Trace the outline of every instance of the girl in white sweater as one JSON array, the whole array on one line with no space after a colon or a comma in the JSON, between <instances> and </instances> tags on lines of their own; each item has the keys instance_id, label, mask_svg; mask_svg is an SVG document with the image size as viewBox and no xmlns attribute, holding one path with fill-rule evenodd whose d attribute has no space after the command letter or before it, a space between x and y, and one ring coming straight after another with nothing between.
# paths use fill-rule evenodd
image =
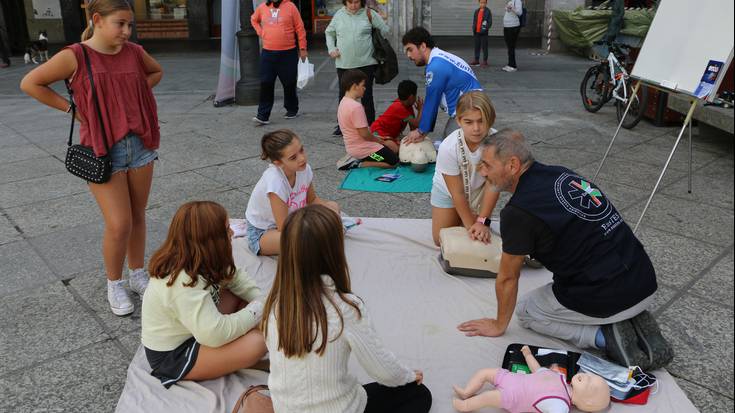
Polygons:
<instances>
[{"instance_id":1,"label":"girl in white sweater","mask_svg":"<svg viewBox=\"0 0 735 413\"><path fill-rule=\"evenodd\" d=\"M384 348L371 323L362 300L351 293L349 274L344 251L344 234L339 215L322 205L311 205L294 212L286 219L280 241L281 255L273 285L265 304L262 326L270 356L270 374L268 382L275 411L281 413L357 413L370 412L427 413L431 406L431 393L422 383L423 372L407 368L388 350ZM362 386L348 371L348 360L352 352L367 373L378 382Z\"/></svg>"}]
</instances>

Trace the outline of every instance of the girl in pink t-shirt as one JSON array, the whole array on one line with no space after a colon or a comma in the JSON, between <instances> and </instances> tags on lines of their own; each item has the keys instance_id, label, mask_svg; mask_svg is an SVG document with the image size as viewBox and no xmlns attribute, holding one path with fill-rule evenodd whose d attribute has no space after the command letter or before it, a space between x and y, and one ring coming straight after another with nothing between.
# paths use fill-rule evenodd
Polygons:
<instances>
[{"instance_id":1,"label":"girl in pink t-shirt","mask_svg":"<svg viewBox=\"0 0 735 413\"><path fill-rule=\"evenodd\" d=\"M162 67L138 45L128 42L134 22L134 14L127 0L87 0L87 12L91 18L87 28L82 35L82 41L65 48L44 64L30 72L21 82L21 89L30 96L51 107L69 113L73 108L71 103L48 86L60 80L69 80L75 103L81 144L92 148L96 156L110 155L112 168L111 178L105 183L87 183L101 210L105 224L102 246L108 289L108 300L113 313L120 316L131 314L135 310L122 277L124 262L127 256L130 289L142 296L148 284L149 277L144 265L146 232L145 213L153 176L153 162L158 156L156 152L160 138L156 105L152 89L162 78ZM90 70L101 112L98 116L89 75Z\"/></svg>"},{"instance_id":2,"label":"girl in pink t-shirt","mask_svg":"<svg viewBox=\"0 0 735 413\"><path fill-rule=\"evenodd\" d=\"M348 70L341 77L341 86L345 91L345 95L339 104L338 113L339 126L342 132L347 153L352 159L341 164L340 169L349 169L360 167L394 168L399 162L398 146L395 142L382 139L373 135L370 131L366 115L362 104L358 101L363 95L365 91L365 82L367 78L365 74L358 70Z\"/></svg>"}]
</instances>

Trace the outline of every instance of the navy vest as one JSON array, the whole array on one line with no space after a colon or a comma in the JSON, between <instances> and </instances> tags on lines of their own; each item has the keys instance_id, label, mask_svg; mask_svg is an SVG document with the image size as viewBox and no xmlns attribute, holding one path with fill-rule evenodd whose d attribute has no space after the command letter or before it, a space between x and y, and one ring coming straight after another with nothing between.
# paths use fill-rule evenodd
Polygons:
<instances>
[{"instance_id":1,"label":"navy vest","mask_svg":"<svg viewBox=\"0 0 735 413\"><path fill-rule=\"evenodd\" d=\"M545 222L554 235L555 241L551 252L532 255L553 273L553 291L558 301L567 308L592 317L608 317L631 307L654 293L657 287L654 267L642 245L610 201L597 186L566 168L558 166L549 166L535 162L521 177L509 204L521 209Z\"/></svg>"}]
</instances>

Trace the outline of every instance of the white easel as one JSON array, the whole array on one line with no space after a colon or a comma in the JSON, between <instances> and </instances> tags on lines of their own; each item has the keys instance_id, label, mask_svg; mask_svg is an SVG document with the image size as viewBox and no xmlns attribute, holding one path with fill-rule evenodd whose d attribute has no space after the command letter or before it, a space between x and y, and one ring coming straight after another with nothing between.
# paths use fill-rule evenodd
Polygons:
<instances>
[{"instance_id":1,"label":"white easel","mask_svg":"<svg viewBox=\"0 0 735 413\"><path fill-rule=\"evenodd\" d=\"M650 86L665 92L686 95L690 100L691 104L674 145L653 188L633 231L637 231L646 212L652 201L685 131L688 126L689 152L689 172L688 193L692 192L692 118L698 102L713 99L727 69L733 58L733 43L735 19L733 18L734 4L733 0L704 0L700 1L680 0L661 0L659 6L631 75L637 82L633 89L631 96L636 96L639 88L643 85ZM710 59L724 63L711 93L699 98L695 92ZM633 100L632 98L627 106L607 149L592 180L596 179L607 157L627 115Z\"/></svg>"}]
</instances>

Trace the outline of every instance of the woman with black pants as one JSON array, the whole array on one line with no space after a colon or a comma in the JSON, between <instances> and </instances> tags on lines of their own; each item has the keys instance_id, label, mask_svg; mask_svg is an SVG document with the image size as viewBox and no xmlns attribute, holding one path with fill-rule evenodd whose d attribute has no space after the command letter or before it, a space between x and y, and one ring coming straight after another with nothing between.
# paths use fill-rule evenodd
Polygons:
<instances>
[{"instance_id":1,"label":"woman with black pants","mask_svg":"<svg viewBox=\"0 0 735 413\"><path fill-rule=\"evenodd\" d=\"M522 0L509 0L506 5L506 9L503 20L504 28L504 37L508 52L508 64L501 69L507 72L515 72L517 69L515 54L515 50L517 41L521 27L520 18L523 12Z\"/></svg>"},{"instance_id":2,"label":"woman with black pants","mask_svg":"<svg viewBox=\"0 0 735 413\"><path fill-rule=\"evenodd\" d=\"M326 41L330 57L334 58L340 83L342 75L346 70L355 69L362 71L368 76L365 83L366 91L361 101L364 107L369 125L375 120L375 110L373 98L373 83L377 62L373 57L374 49L372 43L372 29L376 28L386 37L388 33L388 27L379 13L365 8L365 0L342 0L344 7L337 11L325 31ZM340 88L339 93L339 101L343 98L345 91ZM334 130L334 135L341 135L338 125Z\"/></svg>"}]
</instances>

